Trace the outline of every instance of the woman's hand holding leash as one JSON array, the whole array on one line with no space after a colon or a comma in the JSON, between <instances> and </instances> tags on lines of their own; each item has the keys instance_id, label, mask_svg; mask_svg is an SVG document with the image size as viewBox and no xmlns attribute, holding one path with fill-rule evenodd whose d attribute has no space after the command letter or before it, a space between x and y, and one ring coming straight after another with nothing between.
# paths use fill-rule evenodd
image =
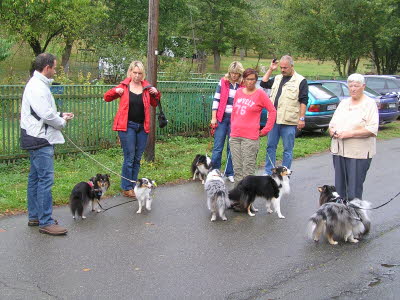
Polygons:
<instances>
[{"instance_id":1,"label":"woman's hand holding leash","mask_svg":"<svg viewBox=\"0 0 400 300\"><path fill-rule=\"evenodd\" d=\"M150 94L154 94L158 93L157 89L155 87L151 87L150 89L149 87L149 92Z\"/></svg>"},{"instance_id":2,"label":"woman's hand holding leash","mask_svg":"<svg viewBox=\"0 0 400 300\"><path fill-rule=\"evenodd\" d=\"M123 88L116 88L115 90L118 95L119 93L120 97L122 95L124 91Z\"/></svg>"}]
</instances>

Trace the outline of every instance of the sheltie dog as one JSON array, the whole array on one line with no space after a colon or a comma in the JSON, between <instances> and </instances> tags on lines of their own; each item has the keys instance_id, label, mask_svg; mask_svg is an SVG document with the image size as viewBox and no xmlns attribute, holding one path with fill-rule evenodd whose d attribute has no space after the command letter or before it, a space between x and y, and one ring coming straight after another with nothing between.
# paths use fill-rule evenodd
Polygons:
<instances>
[{"instance_id":1,"label":"sheltie dog","mask_svg":"<svg viewBox=\"0 0 400 300\"><path fill-rule=\"evenodd\" d=\"M152 197L152 193L151 193L157 185L155 181L148 178L141 178L137 180L136 185L134 189L135 194L138 201L138 205L139 205L138 209L136 213L141 213L142 211L143 206L145 206L148 211L150 212L153 199Z\"/></svg>"},{"instance_id":2,"label":"sheltie dog","mask_svg":"<svg viewBox=\"0 0 400 300\"><path fill-rule=\"evenodd\" d=\"M88 182L81 182L75 185L70 195L70 207L74 220L76 212L83 220L87 217L82 214L87 205L91 202L92 206L92 211L102 212L99 208L100 204L100 200L102 196L107 191L110 186L109 174L98 174L91 178L90 178Z\"/></svg>"},{"instance_id":3,"label":"sheltie dog","mask_svg":"<svg viewBox=\"0 0 400 300\"><path fill-rule=\"evenodd\" d=\"M232 208L237 211L247 211L249 216L255 216L254 212L259 211L253 206L256 196L262 197L266 199L267 212L272 213L274 208L277 213L279 218L286 218L281 214L280 205L282 195L290 193L289 177L292 173L291 170L283 166L278 166L272 170L272 175L262 176L247 176L239 182L235 188L229 192L229 197L232 202ZM273 208L271 210L271 203Z\"/></svg>"},{"instance_id":4,"label":"sheltie dog","mask_svg":"<svg viewBox=\"0 0 400 300\"><path fill-rule=\"evenodd\" d=\"M320 207L315 214L310 217L307 230L308 235L312 237L314 241L318 242L322 233L324 234L331 245L335 245L339 243L334 239L339 239L353 243L357 243L359 238L367 234L370 230L370 220L367 211L371 206L369 202L358 199L353 200L348 202L343 200L338 194L334 186L324 186L317 189L321 192L320 199L320 203L324 202Z\"/></svg>"},{"instance_id":5,"label":"sheltie dog","mask_svg":"<svg viewBox=\"0 0 400 300\"><path fill-rule=\"evenodd\" d=\"M191 170L193 178L193 180L195 180L197 176L201 181L203 185L204 183L208 173L211 169L212 168L211 163L211 158L206 155L197 154L195 158L192 163Z\"/></svg>"},{"instance_id":6,"label":"sheltie dog","mask_svg":"<svg viewBox=\"0 0 400 300\"><path fill-rule=\"evenodd\" d=\"M212 216L211 217L211 221L215 221L217 217L217 212L222 220L226 221L227 219L225 215L225 209L231 206L231 204L229 200L228 195L223 178L221 172L217 169L213 169L208 173L204 187L207 195L207 204L208 208L211 212Z\"/></svg>"}]
</instances>

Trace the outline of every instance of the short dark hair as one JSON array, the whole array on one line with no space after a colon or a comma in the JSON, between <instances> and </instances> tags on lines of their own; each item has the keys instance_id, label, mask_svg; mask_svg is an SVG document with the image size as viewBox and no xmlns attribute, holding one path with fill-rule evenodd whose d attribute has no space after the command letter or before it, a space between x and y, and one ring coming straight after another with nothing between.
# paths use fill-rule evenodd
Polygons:
<instances>
[{"instance_id":1,"label":"short dark hair","mask_svg":"<svg viewBox=\"0 0 400 300\"><path fill-rule=\"evenodd\" d=\"M41 53L35 58L34 65L34 69L39 72L42 72L44 68L48 65L48 66L53 67L56 60L56 57L53 55L49 53Z\"/></svg>"},{"instance_id":2,"label":"short dark hair","mask_svg":"<svg viewBox=\"0 0 400 300\"><path fill-rule=\"evenodd\" d=\"M247 78L249 75L254 74L255 74L257 80L258 76L258 74L256 70L252 68L247 68L243 73L243 79Z\"/></svg>"}]
</instances>

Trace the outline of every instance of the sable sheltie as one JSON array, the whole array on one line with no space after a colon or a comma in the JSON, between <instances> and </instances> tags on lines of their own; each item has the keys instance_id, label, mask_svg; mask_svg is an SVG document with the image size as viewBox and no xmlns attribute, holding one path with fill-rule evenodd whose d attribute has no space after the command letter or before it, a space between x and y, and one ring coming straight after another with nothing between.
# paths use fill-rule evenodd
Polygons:
<instances>
[{"instance_id":1,"label":"sable sheltie","mask_svg":"<svg viewBox=\"0 0 400 300\"><path fill-rule=\"evenodd\" d=\"M289 177L293 171L283 166L280 166L273 169L272 175L262 176L247 176L239 182L235 188L229 192L229 197L232 202L232 208L237 211L247 211L248 215L255 216L252 212L259 211L253 206L256 196L262 197L266 199L267 212L272 214L271 203L273 208L277 213L279 218L286 218L281 214L280 203L282 195L290 193Z\"/></svg>"},{"instance_id":2,"label":"sable sheltie","mask_svg":"<svg viewBox=\"0 0 400 300\"><path fill-rule=\"evenodd\" d=\"M102 196L108 189L110 186L109 174L98 174L91 178L90 178L88 182L81 182L75 185L71 193L70 198L70 207L74 220L76 212L83 220L87 217L82 214L85 208L91 201L92 207L92 211L102 212L99 208L99 203Z\"/></svg>"},{"instance_id":3,"label":"sable sheltie","mask_svg":"<svg viewBox=\"0 0 400 300\"><path fill-rule=\"evenodd\" d=\"M225 209L230 207L230 203L224 181L222 177L221 172L217 169L213 169L208 173L204 187L207 195L207 206L210 211L212 215L211 217L211 221L215 221L217 217L217 212L222 220L226 221L227 219L225 215Z\"/></svg>"},{"instance_id":4,"label":"sable sheltie","mask_svg":"<svg viewBox=\"0 0 400 300\"><path fill-rule=\"evenodd\" d=\"M355 199L349 202L345 201L338 195L334 186L324 186L325 188L320 187L318 190L320 191L320 203L325 201L315 214L310 217L307 231L308 235L312 237L314 241L318 242L322 233L324 234L331 245L335 245L339 243L334 239L344 240L346 242L357 243L359 238L367 234L370 230L370 220L367 211L371 206L369 202L358 199Z\"/></svg>"},{"instance_id":5,"label":"sable sheltie","mask_svg":"<svg viewBox=\"0 0 400 300\"><path fill-rule=\"evenodd\" d=\"M191 170L193 178L193 180L195 180L197 176L201 181L203 185L204 183L208 173L211 169L212 168L211 163L211 158L206 155L197 154L195 158L192 163Z\"/></svg>"},{"instance_id":6,"label":"sable sheltie","mask_svg":"<svg viewBox=\"0 0 400 300\"><path fill-rule=\"evenodd\" d=\"M137 180L136 185L134 189L135 194L138 201L138 205L139 205L138 209L136 213L141 213L144 205L149 212L151 209L152 201L153 201L151 193L153 189L157 186L155 181L148 178L141 178Z\"/></svg>"}]
</instances>

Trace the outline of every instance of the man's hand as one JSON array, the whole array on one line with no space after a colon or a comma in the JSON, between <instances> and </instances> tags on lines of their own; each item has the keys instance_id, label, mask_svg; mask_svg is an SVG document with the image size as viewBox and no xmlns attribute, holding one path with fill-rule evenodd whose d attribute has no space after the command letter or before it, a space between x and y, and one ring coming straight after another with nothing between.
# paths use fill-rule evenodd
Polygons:
<instances>
[{"instance_id":1,"label":"man's hand","mask_svg":"<svg viewBox=\"0 0 400 300\"><path fill-rule=\"evenodd\" d=\"M62 116L63 119L67 121L68 121L74 118L74 114L72 113L66 113L64 112Z\"/></svg>"},{"instance_id":2,"label":"man's hand","mask_svg":"<svg viewBox=\"0 0 400 300\"><path fill-rule=\"evenodd\" d=\"M299 120L298 123L297 128L300 130L304 128L305 126L305 121L303 120Z\"/></svg>"}]
</instances>

